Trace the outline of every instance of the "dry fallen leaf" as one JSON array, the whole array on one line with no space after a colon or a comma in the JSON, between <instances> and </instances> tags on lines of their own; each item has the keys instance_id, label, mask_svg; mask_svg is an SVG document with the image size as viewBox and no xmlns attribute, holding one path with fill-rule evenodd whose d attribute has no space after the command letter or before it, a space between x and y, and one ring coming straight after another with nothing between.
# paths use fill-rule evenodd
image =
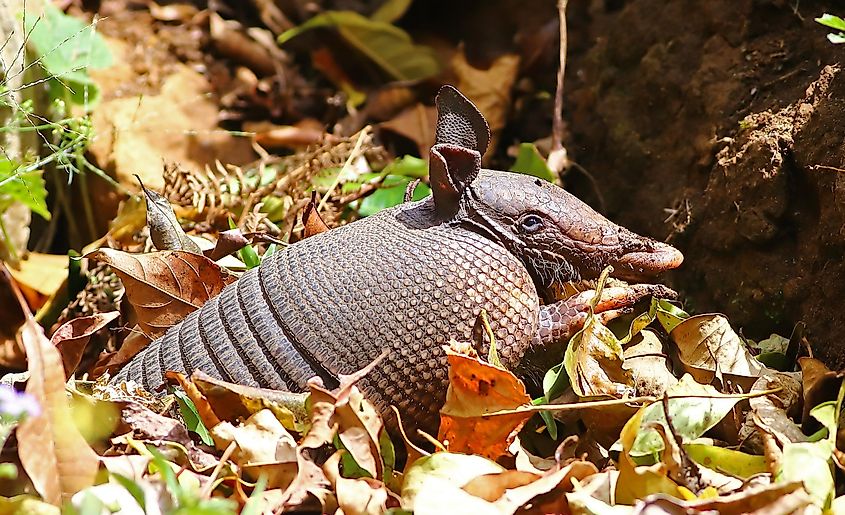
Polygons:
<instances>
[{"instance_id":1,"label":"dry fallen leaf","mask_svg":"<svg viewBox=\"0 0 845 515\"><path fill-rule=\"evenodd\" d=\"M36 489L47 502L58 506L76 492L93 484L99 465L97 454L89 446L74 423L65 390L65 379L61 356L24 305L22 297L18 293L18 300L27 317L20 331L20 338L27 354L29 377L25 392L34 397L41 407L41 413L37 416L28 418L17 427L18 451L21 463ZM0 263L0 273L6 283L13 284L4 264Z\"/></svg>"},{"instance_id":2,"label":"dry fallen leaf","mask_svg":"<svg viewBox=\"0 0 845 515\"><path fill-rule=\"evenodd\" d=\"M515 54L504 54L496 58L488 69L476 68L469 64L462 49L455 53L451 63L454 72L458 78L457 88L478 107L487 120L491 131L491 139L488 149L488 153L494 151L500 133L505 126L511 107L511 91L516 80L520 62L520 57Z\"/></svg>"},{"instance_id":3,"label":"dry fallen leaf","mask_svg":"<svg viewBox=\"0 0 845 515\"><path fill-rule=\"evenodd\" d=\"M677 484L667 477L668 466L660 462L650 466L638 466L629 453L632 449L635 441L641 429L642 419L647 407L643 407L630 419L621 432L620 437L623 449L618 462L619 477L616 483L616 501L622 504L633 504L639 499L645 498L649 495L661 493L681 498L682 494Z\"/></svg>"},{"instance_id":4,"label":"dry fallen leaf","mask_svg":"<svg viewBox=\"0 0 845 515\"><path fill-rule=\"evenodd\" d=\"M632 380L631 373L623 367L624 359L621 343L609 329L601 323L598 316L589 316L582 330L573 336L566 351L564 361L566 370L571 380L572 388L579 397L593 397L604 396L619 398L632 390Z\"/></svg>"},{"instance_id":5,"label":"dry fallen leaf","mask_svg":"<svg viewBox=\"0 0 845 515\"><path fill-rule=\"evenodd\" d=\"M471 453L494 459L506 453L517 432L533 413L527 412L486 416L497 411L510 410L529 404L531 400L525 390L524 384L510 372L465 355L458 354L446 348L449 365L449 384L445 403L441 411L441 422L438 438L450 451Z\"/></svg>"},{"instance_id":6,"label":"dry fallen leaf","mask_svg":"<svg viewBox=\"0 0 845 515\"><path fill-rule=\"evenodd\" d=\"M200 371L196 371L192 374L190 382L203 397L205 402L220 420L235 420L245 418L262 410L269 409L282 424L288 429L298 430L308 419L308 414L305 408L307 394L282 391L240 385L213 378ZM186 392L192 397L199 410L201 405L191 392ZM200 409L200 415L205 423L206 418ZM214 424L209 421L205 424L210 427Z\"/></svg>"},{"instance_id":7,"label":"dry fallen leaf","mask_svg":"<svg viewBox=\"0 0 845 515\"><path fill-rule=\"evenodd\" d=\"M219 115L217 103L206 93L212 88L204 76L186 66L179 66L177 71L164 79L160 91L156 94L120 97L126 84L135 80L131 66L118 82L112 78L115 74L114 69L95 70L92 74L102 89L103 102L99 103L93 114L94 131L98 135L89 148L101 168L115 170L117 180L124 186L135 188L134 174L140 175L147 187L157 190L163 188L162 162L177 162L187 169L202 170L206 165L213 166L218 159L227 163L242 164L250 161L255 157L247 138L239 138L217 127ZM127 61L119 55L122 51L121 45L112 45L111 50L116 53L113 68L122 66Z\"/></svg>"},{"instance_id":8,"label":"dry fallen leaf","mask_svg":"<svg viewBox=\"0 0 845 515\"><path fill-rule=\"evenodd\" d=\"M302 223L304 227L302 237L304 239L329 230L328 226L322 218L317 210L316 197L316 192L313 192L310 200L302 212Z\"/></svg>"},{"instance_id":9,"label":"dry fallen leaf","mask_svg":"<svg viewBox=\"0 0 845 515\"><path fill-rule=\"evenodd\" d=\"M177 219L172 206L164 196L145 187L140 177L137 177L145 197L146 203L146 219L150 234L150 238L155 248L161 251L168 250L182 250L197 254L201 253L199 246L185 233Z\"/></svg>"},{"instance_id":10,"label":"dry fallen leaf","mask_svg":"<svg viewBox=\"0 0 845 515\"><path fill-rule=\"evenodd\" d=\"M239 228L235 228L219 233L217 241L213 249L204 253L208 258L215 262L241 249L249 244L249 240L245 237Z\"/></svg>"},{"instance_id":11,"label":"dry fallen leaf","mask_svg":"<svg viewBox=\"0 0 845 515\"><path fill-rule=\"evenodd\" d=\"M124 402L121 409L120 420L121 425L116 429L116 433L125 433L132 430L135 439L158 446L166 447L168 442L177 443L187 452L186 458L194 471L203 471L213 468L218 462L217 458L197 446L191 438L186 427L176 420L157 414L135 402ZM122 437L118 437L113 440L119 442L126 439Z\"/></svg>"},{"instance_id":12,"label":"dry fallen leaf","mask_svg":"<svg viewBox=\"0 0 845 515\"><path fill-rule=\"evenodd\" d=\"M670 336L677 347L680 359L685 369L689 373L700 383L711 383L717 374L725 374L730 376L742 386L744 391L748 390L754 382L763 372L764 368L748 351L743 341L734 331L725 317L719 314L704 314L690 317L679 324L671 331Z\"/></svg>"},{"instance_id":13,"label":"dry fallen leaf","mask_svg":"<svg viewBox=\"0 0 845 515\"><path fill-rule=\"evenodd\" d=\"M388 491L383 482L369 478L362 478L356 479L343 477L340 473L341 452L336 452L322 467L336 494L339 508L347 515L380 515L390 508L399 507L399 501Z\"/></svg>"},{"instance_id":14,"label":"dry fallen leaf","mask_svg":"<svg viewBox=\"0 0 845 515\"><path fill-rule=\"evenodd\" d=\"M671 365L668 355L664 354L662 341L653 330L645 329L635 336L630 345L624 348L624 355L623 369L630 371L636 396L662 396L667 389L679 381L670 369Z\"/></svg>"},{"instance_id":15,"label":"dry fallen leaf","mask_svg":"<svg viewBox=\"0 0 845 515\"><path fill-rule=\"evenodd\" d=\"M92 376L96 378L101 376L107 371L111 373L128 363L131 359L145 348L153 340L141 331L140 327L136 325L130 333L124 340L120 348L117 352L105 353L100 356L92 371Z\"/></svg>"},{"instance_id":16,"label":"dry fallen leaf","mask_svg":"<svg viewBox=\"0 0 845 515\"><path fill-rule=\"evenodd\" d=\"M116 311L72 319L58 328L51 338L51 342L60 352L67 378L72 376L80 362L86 347L93 334L102 329L119 317L120 313Z\"/></svg>"},{"instance_id":17,"label":"dry fallen leaf","mask_svg":"<svg viewBox=\"0 0 845 515\"><path fill-rule=\"evenodd\" d=\"M260 475L265 475L267 482L267 488L287 488L297 475L297 457L296 442L269 409L265 409L249 417L242 423L236 426L226 420L209 429L218 450L225 451L232 443L236 444L231 458L248 473L253 481L258 480Z\"/></svg>"},{"instance_id":18,"label":"dry fallen leaf","mask_svg":"<svg viewBox=\"0 0 845 515\"><path fill-rule=\"evenodd\" d=\"M430 148L435 144L435 134L433 128L436 123L437 116L435 108L418 103L410 108L406 109L390 120L379 125L379 129L391 131L413 141L416 145L420 156L427 156Z\"/></svg>"},{"instance_id":19,"label":"dry fallen leaf","mask_svg":"<svg viewBox=\"0 0 845 515\"><path fill-rule=\"evenodd\" d=\"M166 330L179 322L211 298L219 294L225 286L235 281L235 277L204 256L182 251L168 251L143 254L131 254L112 249L104 248L89 253L85 257L106 263L114 269L124 283L127 298L137 312L141 329L153 339L163 335Z\"/></svg>"}]
</instances>

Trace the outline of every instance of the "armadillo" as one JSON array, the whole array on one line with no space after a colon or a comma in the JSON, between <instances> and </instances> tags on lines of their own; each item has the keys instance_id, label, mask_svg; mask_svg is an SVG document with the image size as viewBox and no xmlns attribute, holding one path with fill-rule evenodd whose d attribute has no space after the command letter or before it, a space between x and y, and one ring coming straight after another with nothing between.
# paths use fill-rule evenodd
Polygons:
<instances>
[{"instance_id":1,"label":"armadillo","mask_svg":"<svg viewBox=\"0 0 845 515\"><path fill-rule=\"evenodd\" d=\"M383 413L393 404L411 425L430 430L438 424L438 410L444 401L448 383L444 345L452 340L469 341L481 311L485 310L502 365L517 372L552 364L562 356L561 345L583 324L588 297L582 295L547 304L551 285L597 277L604 267L612 264L616 278L631 280L646 279L680 264L684 256L670 245L644 237L615 224L560 187L529 175L480 168L490 136L488 124L476 107L456 89L444 85L437 97L436 143L430 150L429 175L433 195L419 201L406 203L295 243L265 260L152 343L115 376L114 381L136 380L151 390L162 386L165 371L200 371L231 382L295 392L306 390L308 378L319 377L327 388L337 387L340 376L359 370L386 351L385 357L358 385ZM651 285L633 285L616 289L611 301L600 303L598 309L610 314L648 293Z\"/></svg>"}]
</instances>

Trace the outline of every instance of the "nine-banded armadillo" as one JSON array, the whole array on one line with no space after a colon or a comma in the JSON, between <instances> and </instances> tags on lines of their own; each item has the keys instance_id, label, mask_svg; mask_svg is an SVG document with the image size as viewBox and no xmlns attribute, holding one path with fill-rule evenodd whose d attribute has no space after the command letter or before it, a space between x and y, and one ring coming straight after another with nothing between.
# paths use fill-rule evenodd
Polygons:
<instances>
[{"instance_id":1,"label":"nine-banded armadillo","mask_svg":"<svg viewBox=\"0 0 845 515\"><path fill-rule=\"evenodd\" d=\"M387 356L359 385L380 410L395 404L409 424L431 430L437 423L437 412L445 397L448 376L442 345L453 339L468 340L481 309L486 310L502 363L511 370L524 370L536 360L547 366L562 357L545 352L550 345L565 341L583 322L584 296L541 306L541 298L552 283L594 278L607 265L614 265L617 278L638 279L678 266L683 259L680 251L615 225L564 190L548 182L517 173L480 169L480 161L489 141L489 129L478 109L455 89L445 85L437 97L436 145L430 150L430 178L433 196L417 202L407 203L297 243L273 255L154 342L115 377L115 381L134 379L151 389L161 385L165 370L188 372L199 370L228 381L290 391L304 391L307 379L318 375L327 387L336 387L339 376L362 368L387 349ZM652 291L644 284L617 291L616 303L602 304L604 310L618 308Z\"/></svg>"}]
</instances>

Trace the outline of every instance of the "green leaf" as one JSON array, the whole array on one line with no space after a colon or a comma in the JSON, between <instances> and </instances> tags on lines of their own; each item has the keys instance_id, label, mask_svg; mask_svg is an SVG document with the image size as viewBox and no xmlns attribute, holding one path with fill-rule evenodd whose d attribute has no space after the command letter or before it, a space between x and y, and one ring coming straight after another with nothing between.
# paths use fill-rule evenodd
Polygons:
<instances>
[{"instance_id":1,"label":"green leaf","mask_svg":"<svg viewBox=\"0 0 845 515\"><path fill-rule=\"evenodd\" d=\"M0 463L0 480L7 480L5 479L13 480L18 477L18 471L16 465L13 463Z\"/></svg>"},{"instance_id":2,"label":"green leaf","mask_svg":"<svg viewBox=\"0 0 845 515\"><path fill-rule=\"evenodd\" d=\"M51 216L47 207L46 200L47 193L41 170L37 170L25 172L21 170L20 165L7 159L0 159L0 213L4 212L16 201L22 203L44 219L49 220Z\"/></svg>"},{"instance_id":3,"label":"green leaf","mask_svg":"<svg viewBox=\"0 0 845 515\"><path fill-rule=\"evenodd\" d=\"M740 478L747 479L757 474L768 472L765 456L753 455L731 449L709 445L692 443L684 446L689 457L702 466Z\"/></svg>"},{"instance_id":4,"label":"green leaf","mask_svg":"<svg viewBox=\"0 0 845 515\"><path fill-rule=\"evenodd\" d=\"M837 16L825 13L819 18L815 18L816 22L825 26L838 30L845 31L845 20Z\"/></svg>"},{"instance_id":5,"label":"green leaf","mask_svg":"<svg viewBox=\"0 0 845 515\"><path fill-rule=\"evenodd\" d=\"M815 442L787 443L784 447L780 463L781 467L775 477L776 481L780 483L799 481L803 483L814 504L822 508L828 507L833 498L834 488L834 480L830 462L834 447L828 439Z\"/></svg>"},{"instance_id":6,"label":"green leaf","mask_svg":"<svg viewBox=\"0 0 845 515\"><path fill-rule=\"evenodd\" d=\"M668 334L684 320L691 317L687 312L673 305L670 301L663 299L658 299L653 297L649 313L655 315L658 320Z\"/></svg>"},{"instance_id":7,"label":"green leaf","mask_svg":"<svg viewBox=\"0 0 845 515\"><path fill-rule=\"evenodd\" d=\"M424 179L428 174L428 165L426 161L414 156L406 155L400 158L397 158L386 166L382 172L385 175L393 175Z\"/></svg>"},{"instance_id":8,"label":"green leaf","mask_svg":"<svg viewBox=\"0 0 845 515\"><path fill-rule=\"evenodd\" d=\"M278 39L279 44L283 44L297 36L311 29L328 27L335 28L347 43L365 55L395 80L406 81L422 80L438 73L441 67L431 49L421 45L415 45L408 34L403 30L383 21L373 20L351 11L326 11L315 16L304 23L281 34Z\"/></svg>"},{"instance_id":9,"label":"green leaf","mask_svg":"<svg viewBox=\"0 0 845 515\"><path fill-rule=\"evenodd\" d=\"M554 175L533 143L521 143L516 160L510 170L537 177L552 182L554 179Z\"/></svg>"},{"instance_id":10,"label":"green leaf","mask_svg":"<svg viewBox=\"0 0 845 515\"><path fill-rule=\"evenodd\" d=\"M547 404L552 400L564 392L571 385L563 363L560 363L547 371L544 376L543 381L543 387L544 395L541 397L532 401L532 404L537 405ZM551 411L541 411L539 414L545 425L550 436L553 440L557 440L557 424Z\"/></svg>"},{"instance_id":11,"label":"green leaf","mask_svg":"<svg viewBox=\"0 0 845 515\"><path fill-rule=\"evenodd\" d=\"M241 515L260 515L265 512L266 506L262 506L261 502L261 496L266 489L267 481L267 477L262 474L258 479L252 493L245 503L242 512L241 510Z\"/></svg>"},{"instance_id":12,"label":"green leaf","mask_svg":"<svg viewBox=\"0 0 845 515\"><path fill-rule=\"evenodd\" d=\"M110 475L113 479L132 495L142 510L146 511L146 498L143 489L133 480L127 477L117 473L111 472Z\"/></svg>"},{"instance_id":13,"label":"green leaf","mask_svg":"<svg viewBox=\"0 0 845 515\"><path fill-rule=\"evenodd\" d=\"M260 259L255 249L251 245L247 245L239 250L239 255L241 259L246 266L247 269L251 269L256 267L260 265Z\"/></svg>"},{"instance_id":14,"label":"green leaf","mask_svg":"<svg viewBox=\"0 0 845 515\"><path fill-rule=\"evenodd\" d=\"M346 478L356 479L361 478L373 478L373 474L359 465L353 456L343 444L338 435L336 433L333 438L333 443L336 449L343 451L341 455L341 468L342 476Z\"/></svg>"},{"instance_id":15,"label":"green leaf","mask_svg":"<svg viewBox=\"0 0 845 515\"><path fill-rule=\"evenodd\" d=\"M393 176L389 175L385 179L381 187L363 199L358 210L360 216L370 216L384 209L390 208L400 204L404 201L404 197L407 186L412 181L411 177ZM431 190L427 185L420 183L415 190L412 199L419 200L429 195Z\"/></svg>"},{"instance_id":16,"label":"green leaf","mask_svg":"<svg viewBox=\"0 0 845 515\"><path fill-rule=\"evenodd\" d=\"M185 393L180 390L174 390L173 393L178 403L180 410L182 416L188 429L193 432L199 435L202 441L207 445L214 445L213 439L199 417L197 409L193 402Z\"/></svg>"},{"instance_id":17,"label":"green leaf","mask_svg":"<svg viewBox=\"0 0 845 515\"><path fill-rule=\"evenodd\" d=\"M827 38L831 43L836 44L841 44L845 43L845 33L831 33L827 35Z\"/></svg>"},{"instance_id":18,"label":"green leaf","mask_svg":"<svg viewBox=\"0 0 845 515\"><path fill-rule=\"evenodd\" d=\"M405 14L412 2L412 0L387 0L371 15L370 20L388 23L393 23L400 19Z\"/></svg>"},{"instance_id":19,"label":"green leaf","mask_svg":"<svg viewBox=\"0 0 845 515\"><path fill-rule=\"evenodd\" d=\"M61 10L49 3L44 3L43 17L37 17L28 12L23 16L29 42L35 53L41 66L51 75L59 79L52 81L51 89L69 87L72 91L71 100L80 105L84 104L86 88L88 92L88 103L94 103L98 94L98 89L87 73L87 69L101 69L110 66L113 60L105 41L96 31L92 24L87 24L77 18L64 14ZM54 91L53 98L64 98L64 91Z\"/></svg>"},{"instance_id":20,"label":"green leaf","mask_svg":"<svg viewBox=\"0 0 845 515\"><path fill-rule=\"evenodd\" d=\"M685 443L698 438L724 418L741 399L720 394L714 387L695 382L689 374L683 376L679 382L668 389L667 394L675 397L668 400L670 418L675 429ZM646 458L639 464L647 464L649 457L655 457L663 448L663 441L657 431L648 427L651 423L658 423L667 426L662 401L653 403L646 408L641 420L641 427L629 454L635 458ZM682 395L690 395L690 397L677 397Z\"/></svg>"}]
</instances>

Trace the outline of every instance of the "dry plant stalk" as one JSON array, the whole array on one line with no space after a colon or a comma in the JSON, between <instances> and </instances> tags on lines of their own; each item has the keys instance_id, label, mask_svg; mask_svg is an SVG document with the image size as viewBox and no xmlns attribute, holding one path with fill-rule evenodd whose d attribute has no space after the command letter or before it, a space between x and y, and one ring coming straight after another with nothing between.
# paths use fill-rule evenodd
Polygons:
<instances>
[{"instance_id":1,"label":"dry plant stalk","mask_svg":"<svg viewBox=\"0 0 845 515\"><path fill-rule=\"evenodd\" d=\"M316 175L324 169L342 167L355 151L356 142L361 139L359 153L372 161L386 160L386 154L383 148L374 144L370 133L362 136L356 134L339 142L328 142L290 156L264 158L245 170L240 167L218 164L213 170L209 167L202 171L183 169L175 165L166 165L164 171L164 196L172 203L188 210L188 217L197 221L205 221L214 226L225 226L227 218L232 218L240 226L250 217L255 217L263 199L271 195L282 199L285 214L279 226L282 234L289 233L297 214L310 199L308 192ZM329 202L321 212L323 218L330 226L337 223L342 206L342 197L338 191L331 195ZM266 181L267 174L274 174L272 180Z\"/></svg>"}]
</instances>

